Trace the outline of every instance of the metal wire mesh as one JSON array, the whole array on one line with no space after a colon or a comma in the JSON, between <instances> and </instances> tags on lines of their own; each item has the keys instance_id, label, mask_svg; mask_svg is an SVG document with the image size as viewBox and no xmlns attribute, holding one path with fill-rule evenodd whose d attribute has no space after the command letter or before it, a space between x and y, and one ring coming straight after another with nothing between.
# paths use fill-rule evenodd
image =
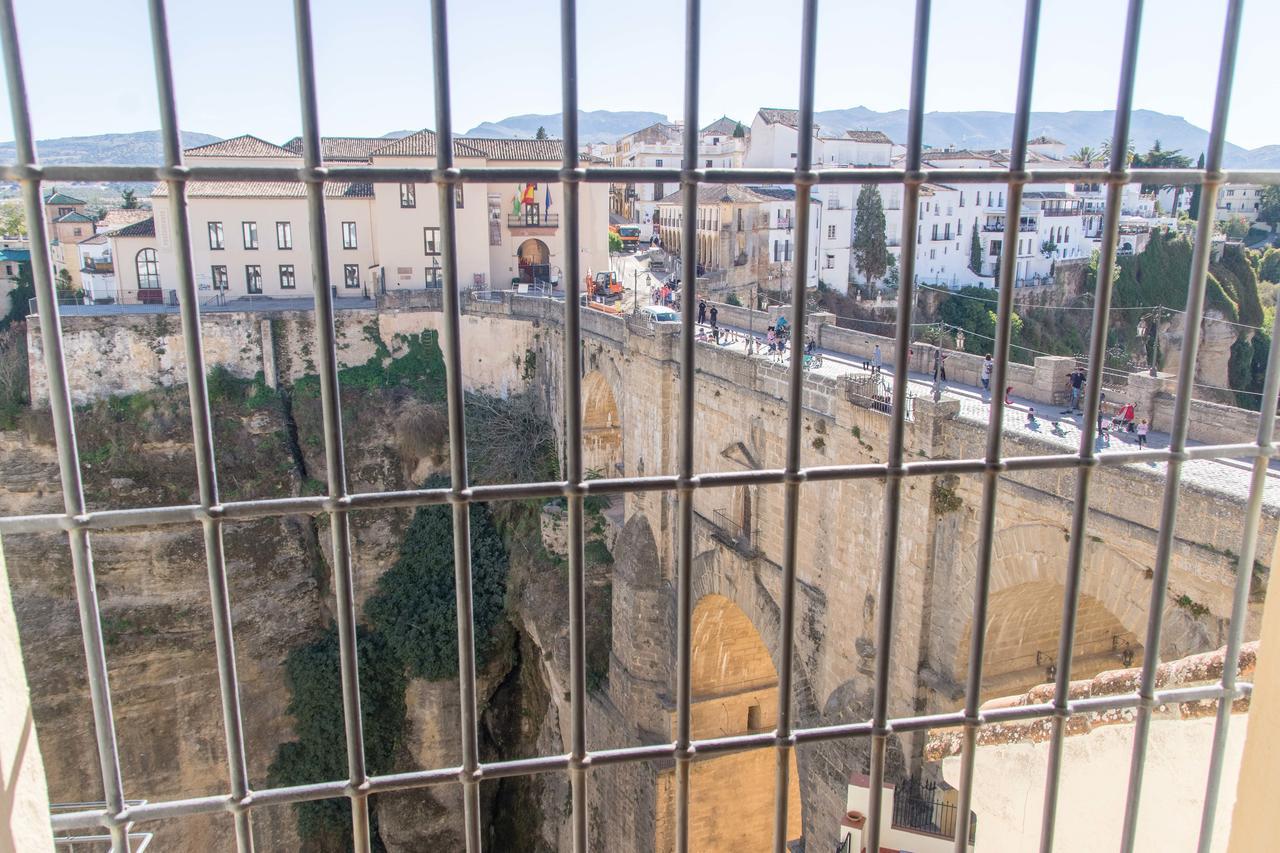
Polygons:
<instances>
[{"instance_id":1,"label":"metal wire mesh","mask_svg":"<svg viewBox=\"0 0 1280 853\"><path fill-rule=\"evenodd\" d=\"M687 131L682 168L581 168L578 162L576 3L562 0L560 10L565 159L559 168L456 168L453 164L446 1L431 2L438 163L435 169L324 165L321 155L310 2L294 0L304 167L186 167L182 158L164 0L148 0L165 151L163 166L40 166L35 147L12 1L3 0L0 31L16 139L17 164L0 168L0 178L20 182L30 230L39 319L63 492L64 513L0 518L0 534L64 530L70 545L105 803L52 816L58 831L107 829L114 852L130 850L130 825L199 814L231 813L240 853L252 850L253 809L341 796L351 800L355 848L370 851L369 795L452 783L462 785L466 850L481 850L480 781L513 776L565 772L571 780L572 849L588 851L588 773L593 766L674 759L676 771L676 849L689 849L690 764L699 758L753 749L777 750L774 850L784 851L791 754L799 744L862 737L871 743L871 799L865 845L879 850L882 785L889 736L959 726L964 733L958 815L970 814L977 731L983 725L1040 717L1053 721L1041 850L1052 849L1065 722L1073 714L1132 707L1138 713L1121 849L1133 849L1152 708L1165 701L1219 700L1200 841L1205 851L1212 836L1231 700L1248 692L1229 663L1219 685L1157 692L1155 678L1182 462L1194 458L1251 457L1253 465L1226 658L1234 662L1241 644L1267 464L1273 454L1274 418L1261 418L1256 443L1187 447L1187 427L1216 196L1224 181L1280 184L1280 172L1221 170L1224 136L1243 0L1229 0L1209 147L1203 169L1130 170L1125 161L1143 0L1128 2L1111 161L1106 169L1024 170L1041 2L1027 0L1009 169L923 170L922 138L931 2L916 0L906 168L813 170L811 134L800 132L795 169L696 169L697 135ZM1003 398L993 395L983 459L904 461L907 381L894 383L888 458L885 463L802 467L800 457L803 362L794 358L790 368L785 468L701 474L694 469L695 407L694 299L685 300L681 335L678 469L676 475L585 480L582 451L579 273L580 183L676 181L684 188L685 222L693 222L699 183L789 184L805 195L817 184L903 184L903 246L913 246L920 185L1004 182L1009 186L994 363L995 388L1004 387L1008 364L1015 263L1011 261L1023 188L1028 184L1097 181L1108 186L1086 405L1078 453L1002 458ZM449 488L350 493L345 468L333 302L328 277L323 183L346 181L432 183L446 187L468 182L535 181L564 183L566 216L565 481L471 486L466 463L456 225L451 193L439 192L451 482ZM152 508L86 509L42 201L42 184L51 180L165 181L174 229L200 503ZM307 186L320 382L328 482L325 496L222 502L219 493L185 193L188 180L299 181ZM228 794L185 799L125 801L92 560L91 531L199 522L204 534L229 770ZM302 513L330 516L349 778L252 791L246 767L222 527L229 520ZM461 710L461 765L369 777L363 750L352 581L350 514L367 509L447 503L453 508ZM494 763L479 761L468 517L469 503L561 496L569 508L570 752ZM674 743L591 751L586 736L583 498L591 494L677 492L677 723ZM695 741L691 736L691 546L694 490L746 484L782 484L785 508L777 730ZM1095 455L1094 437L1122 189L1130 181L1202 186L1172 439L1169 449ZM885 507L872 718L862 723L796 728L792 713L798 505L806 481L883 480ZM888 716L890 657L903 480L947 473L983 476L980 552L964 710L902 719ZM979 705L997 493L1002 472L1075 469L1077 478L1056 685L1052 702L981 711ZM1097 468L1139 461L1168 462L1140 692L1079 700L1068 697L1091 475ZM698 126L702 2L686 0L684 127ZM803 10L798 127L813 126L818 0L806 0ZM904 251L896 332L895 375L906 376L913 303L914 253ZM806 270L798 263L792 289L795 340L804 338ZM1280 393L1280 344L1273 342L1262 399L1273 402ZM796 256L807 258L809 205L797 205ZM694 228L684 229L684 257L695 256ZM967 819L956 827L956 851L966 850Z\"/></svg>"}]
</instances>

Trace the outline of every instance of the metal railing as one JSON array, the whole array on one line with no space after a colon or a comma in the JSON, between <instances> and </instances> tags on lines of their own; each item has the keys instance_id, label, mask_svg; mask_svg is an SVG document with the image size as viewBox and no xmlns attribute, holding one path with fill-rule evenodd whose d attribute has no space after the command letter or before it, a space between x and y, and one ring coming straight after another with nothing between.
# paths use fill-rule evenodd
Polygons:
<instances>
[{"instance_id":1,"label":"metal railing","mask_svg":"<svg viewBox=\"0 0 1280 853\"><path fill-rule=\"evenodd\" d=\"M63 512L0 518L0 534L59 531L68 538L105 805L53 816L58 831L105 828L116 852L131 850L130 825L200 814L229 814L239 853L254 850L251 824L256 809L327 798L349 799L356 853L371 851L369 795L437 785L460 785L466 851L481 852L480 783L502 777L565 772L570 781L571 850L594 850L588 835L587 775L595 767L629 762L674 761L674 849L689 850L691 762L728 751L771 750L777 754L774 851L785 850L792 758L798 746L841 738L870 741L870 798L864 844L880 849L883 786L889 737L946 726L964 729L957 812L970 814L978 728L1016 719L1044 719L1051 731L1040 848L1053 849L1066 724L1073 713L1131 707L1136 721L1120 851L1133 850L1153 708L1184 696L1218 700L1201 829L1200 850L1212 840L1232 700L1246 693L1231 665L1214 688L1156 691L1157 652L1145 655L1137 694L1073 699L1069 693L1093 472L1138 458L1167 464L1144 648L1160 650L1177 512L1217 193L1223 181L1280 185L1280 171L1221 169L1243 0L1229 0L1204 169L1128 169L1126 160L1143 0L1128 2L1110 168L1024 170L1041 1L1027 0L1009 168L923 169L922 142L932 2L915 2L908 121L903 168L813 169L813 137L800 133L794 169L697 169L697 135L686 135L682 168L582 167L578 160L578 50L576 0L561 0L560 31L564 161L548 167L454 167L447 0L431 0L431 44L438 157L435 167L327 166L322 162L310 0L293 0L301 108L303 165L183 166L164 0L148 1L164 150L163 165L42 165L37 158L13 0L1 0L0 39L14 127L16 163L0 168L0 179L19 183L28 220L44 362L62 485ZM684 221L694 222L697 185L751 182L808 188L816 184L902 184L903 243L914 244L922 184L1007 183L1009 217L1017 217L1025 185L1086 181L1107 183L1108 200L1093 318L1090 380L1078 454L1002 457L1003 397L993 396L983 458L905 462L908 382L896 381L890 392L888 453L882 463L802 467L804 368L800 358L789 363L784 467L719 474L695 470L695 300L684 300L679 352L676 472L669 475L585 479L582 456L580 184L621 181L664 181L683 187ZM326 180L382 183L486 184L503 181L561 182L565 215L564 480L472 486L467 465L456 214L449 191L439 193L444 275L442 347L447 371L450 486L412 491L352 493L347 479L323 188ZM46 181L162 181L168 184L199 493L197 504L87 511L41 194ZM223 501L218 482L185 188L190 181L300 181L307 190L327 485L322 496ZM159 524L199 524L204 534L227 761L227 789L223 794L126 803L89 532ZM222 534L227 521L298 513L323 514L329 518L347 766L346 777L251 791ZM460 699L460 764L370 777L364 757L349 516L368 509L448 503L453 513ZM468 505L476 502L564 496L569 518L567 752L502 761L481 761L479 746ZM591 748L586 736L584 496L631 492L676 492L676 723L672 742ZM692 529L694 491L729 484L780 486L784 502L779 594L777 725L773 732L693 740L691 720ZM1116 248L1121 191L1127 182L1202 186L1170 447L1166 449L1098 457L1093 440ZM807 482L840 479L881 483L884 493L871 715L861 722L797 726L793 703L800 495ZM979 475L983 483L971 646L963 711L890 719L889 703L904 480L957 472ZM1000 474L1015 464L1018 470L1073 468L1076 481L1056 678L1050 701L979 712ZM1252 475L1225 659L1235 662L1242 642L1267 463L1273 453L1273 419L1262 418L1254 445L1196 447L1197 458L1251 457ZM700 112L702 1L686 0L684 127L697 127ZM1014 229L1006 229L996 328L994 387L1006 386L1012 309ZM803 0L798 125L813 123L818 0ZM903 253L893 373L906 377L914 304L915 256ZM806 327L806 269L793 269L794 335L802 341ZM1280 339L1274 336L1263 396L1280 397ZM795 216L797 257L808 257L810 205L800 205ZM695 257L694 229L684 230L682 255ZM956 851L963 853L969 833L957 832Z\"/></svg>"},{"instance_id":2,"label":"metal railing","mask_svg":"<svg viewBox=\"0 0 1280 853\"><path fill-rule=\"evenodd\" d=\"M935 782L907 779L894 790L891 822L893 826L944 838L955 838L959 812L956 804L943 798ZM976 841L976 815L970 812L968 844L973 845Z\"/></svg>"},{"instance_id":3,"label":"metal railing","mask_svg":"<svg viewBox=\"0 0 1280 853\"><path fill-rule=\"evenodd\" d=\"M540 213L542 214L508 214L508 227L523 227L552 228L559 227L559 214Z\"/></svg>"}]
</instances>

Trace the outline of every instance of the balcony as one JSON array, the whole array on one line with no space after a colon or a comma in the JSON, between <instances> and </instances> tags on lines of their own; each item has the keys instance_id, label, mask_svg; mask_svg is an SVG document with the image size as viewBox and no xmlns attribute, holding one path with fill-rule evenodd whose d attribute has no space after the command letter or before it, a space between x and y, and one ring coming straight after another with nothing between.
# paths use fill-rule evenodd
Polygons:
<instances>
[{"instance_id":1,"label":"balcony","mask_svg":"<svg viewBox=\"0 0 1280 853\"><path fill-rule=\"evenodd\" d=\"M1078 216L1082 213L1081 209L1077 206L1068 208L1044 208L1040 210L1041 215L1055 217Z\"/></svg>"},{"instance_id":2,"label":"balcony","mask_svg":"<svg viewBox=\"0 0 1280 853\"><path fill-rule=\"evenodd\" d=\"M998 223L989 223L982 225L981 230L986 233L1003 233L1005 229L1005 225L1002 221ZM1019 224L1018 232L1028 233L1032 233L1037 230L1037 226L1033 223L1024 223Z\"/></svg>"},{"instance_id":3,"label":"balcony","mask_svg":"<svg viewBox=\"0 0 1280 853\"><path fill-rule=\"evenodd\" d=\"M532 213L530 214L508 214L507 221L508 228L525 228L554 229L559 227L559 214L538 214Z\"/></svg>"}]
</instances>

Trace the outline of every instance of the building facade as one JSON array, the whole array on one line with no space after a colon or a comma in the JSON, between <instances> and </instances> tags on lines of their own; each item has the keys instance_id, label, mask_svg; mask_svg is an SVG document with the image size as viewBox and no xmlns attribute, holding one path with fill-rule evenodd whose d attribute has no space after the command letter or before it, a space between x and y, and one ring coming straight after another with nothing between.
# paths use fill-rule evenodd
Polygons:
<instances>
[{"instance_id":1,"label":"building facade","mask_svg":"<svg viewBox=\"0 0 1280 853\"><path fill-rule=\"evenodd\" d=\"M305 184L293 182L192 182L187 185L196 282L203 301L220 301L239 298L310 296L313 276ZM379 291L441 287L443 249L437 184L325 182L328 277L338 297L369 297ZM518 186L469 183L451 189L456 213L458 277L463 288L506 288L516 281L559 284L565 264L565 240L560 218L563 197L560 184ZM152 191L154 219L112 232L110 250L115 259L118 286L125 291L165 291L176 286L177 270L165 184ZM337 137L322 139L322 157L329 163L431 168L436 166L436 135L424 130L401 139ZM544 166L563 158L560 140L455 139L455 161L460 168L497 163L513 166ZM300 139L276 145L250 135L187 150L187 163L302 165ZM581 195L583 231L580 239L582 272L608 268L606 188L584 183Z\"/></svg>"}]
</instances>

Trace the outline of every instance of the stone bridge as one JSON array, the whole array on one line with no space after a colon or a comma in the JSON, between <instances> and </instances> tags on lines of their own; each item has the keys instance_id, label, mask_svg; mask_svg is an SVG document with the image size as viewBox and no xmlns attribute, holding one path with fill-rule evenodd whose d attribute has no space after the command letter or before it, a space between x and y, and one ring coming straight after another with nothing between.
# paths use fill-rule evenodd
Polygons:
<instances>
[{"instance_id":1,"label":"stone bridge","mask_svg":"<svg viewBox=\"0 0 1280 853\"><path fill-rule=\"evenodd\" d=\"M768 731L776 722L783 539L782 486L742 486L694 492L693 737ZM794 685L798 726L865 721L871 714L883 493L881 480L807 482L801 487ZM912 477L904 486L898 592L894 604L890 715L898 716L954 710L962 705L977 557L981 482L978 476ZM675 727L676 513L674 493L626 494L612 583L612 649L607 686L592 697L588 720L592 749L672 741ZM1046 470L1003 476L999 492L984 697L1012 694L1044 681L1057 653L1075 472ZM605 476L676 473L679 363L677 331L587 310L582 317L584 441L587 466ZM1073 673L1083 678L1120 665L1127 651L1141 661L1164 476L1163 464L1100 467L1095 473ZM1172 659L1225 643L1249 471L1243 463L1187 462L1160 655ZM695 470L701 472L782 468L785 460L787 368L707 343L697 344ZM467 385L504 392L535 382L556 424L563 423L563 305L549 300L505 295L502 301L469 303L463 327ZM691 850L765 850L772 839L775 752L759 749L694 763ZM592 772L593 833L600 850L666 851L673 848L674 780L672 765L659 762L598 767ZM857 378L812 375L806 382L801 426L804 466L880 462L886 453L889 418L857 393ZM797 749L789 835L824 851L834 844L850 774L866 771L865 742L826 742ZM283 383L304 372L308 317L206 317L205 345L233 369L250 376L268 363ZM915 399L906 437L910 458L969 458L983 455L985 419L965 414L956 400ZM372 311L346 311L338 332L343 362L364 363L371 323L383 340L440 326L441 316L431 294L404 294ZM93 327L70 317L67 331L74 386L89 387L111 367L93 360ZM1063 452L1049 437L1022 430L1005 435L1006 456ZM918 767L923 744L908 736L890 746L891 779ZM146 359L182 350L176 339L159 338L134 347L130 371L147 372ZM1269 484L1258 554L1271 555L1280 490ZM1246 637L1254 638L1267 565L1258 564ZM118 347L126 336L117 327L110 336Z\"/></svg>"}]
</instances>

